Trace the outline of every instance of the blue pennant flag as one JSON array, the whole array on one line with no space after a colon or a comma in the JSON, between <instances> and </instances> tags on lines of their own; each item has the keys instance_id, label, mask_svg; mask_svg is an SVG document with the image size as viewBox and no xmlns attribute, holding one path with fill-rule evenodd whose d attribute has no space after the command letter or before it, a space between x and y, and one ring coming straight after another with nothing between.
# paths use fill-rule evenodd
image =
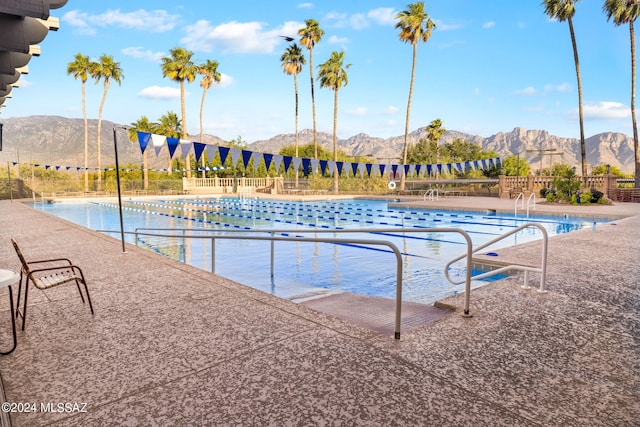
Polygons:
<instances>
[{"instance_id":1,"label":"blue pennant flag","mask_svg":"<svg viewBox=\"0 0 640 427\"><path fill-rule=\"evenodd\" d=\"M242 150L241 152L242 154L243 164L245 168L246 168L251 158L253 152L249 150Z\"/></svg>"},{"instance_id":2,"label":"blue pennant flag","mask_svg":"<svg viewBox=\"0 0 640 427\"><path fill-rule=\"evenodd\" d=\"M302 158L303 172L304 175L307 175L309 172L309 168L311 163L311 159L307 158Z\"/></svg>"},{"instance_id":3,"label":"blue pennant flag","mask_svg":"<svg viewBox=\"0 0 640 427\"><path fill-rule=\"evenodd\" d=\"M321 173L324 174L326 170L327 166L327 160L320 160L320 163Z\"/></svg>"},{"instance_id":4,"label":"blue pennant flag","mask_svg":"<svg viewBox=\"0 0 640 427\"><path fill-rule=\"evenodd\" d=\"M137 131L138 140L141 151L141 154L144 154L145 150L147 147L149 143L151 138L151 134L146 132Z\"/></svg>"},{"instance_id":5,"label":"blue pennant flag","mask_svg":"<svg viewBox=\"0 0 640 427\"><path fill-rule=\"evenodd\" d=\"M166 139L168 148L169 150L170 158L173 158L173 156L180 142L179 138L167 137Z\"/></svg>"},{"instance_id":6,"label":"blue pennant flag","mask_svg":"<svg viewBox=\"0 0 640 427\"><path fill-rule=\"evenodd\" d=\"M338 175L341 175L342 173L343 166L344 162L336 162L337 172L338 170Z\"/></svg>"},{"instance_id":7,"label":"blue pennant flag","mask_svg":"<svg viewBox=\"0 0 640 427\"><path fill-rule=\"evenodd\" d=\"M218 148L222 165L224 165L227 157L229 153L230 149L226 147L219 146Z\"/></svg>"},{"instance_id":8,"label":"blue pennant flag","mask_svg":"<svg viewBox=\"0 0 640 427\"><path fill-rule=\"evenodd\" d=\"M270 154L264 153L263 156L265 163L265 164L267 171L268 171L272 161L273 155L274 154Z\"/></svg>"},{"instance_id":9,"label":"blue pennant flag","mask_svg":"<svg viewBox=\"0 0 640 427\"><path fill-rule=\"evenodd\" d=\"M380 164L379 167L380 172L381 176L384 176L386 165L382 164Z\"/></svg>"},{"instance_id":10,"label":"blue pennant flag","mask_svg":"<svg viewBox=\"0 0 640 427\"><path fill-rule=\"evenodd\" d=\"M367 172L367 173L370 178L371 174L372 166L374 165L368 163L366 164L365 165Z\"/></svg>"},{"instance_id":11,"label":"blue pennant flag","mask_svg":"<svg viewBox=\"0 0 640 427\"><path fill-rule=\"evenodd\" d=\"M286 173L288 170L293 159L293 157L291 156L283 156L284 172Z\"/></svg>"},{"instance_id":12,"label":"blue pennant flag","mask_svg":"<svg viewBox=\"0 0 640 427\"><path fill-rule=\"evenodd\" d=\"M193 145L195 156L196 161L197 163L200 159L203 152L206 147L206 144L195 142L194 141Z\"/></svg>"},{"instance_id":13,"label":"blue pennant flag","mask_svg":"<svg viewBox=\"0 0 640 427\"><path fill-rule=\"evenodd\" d=\"M354 162L352 162L351 165L352 172L354 177L356 176L359 164Z\"/></svg>"}]
</instances>

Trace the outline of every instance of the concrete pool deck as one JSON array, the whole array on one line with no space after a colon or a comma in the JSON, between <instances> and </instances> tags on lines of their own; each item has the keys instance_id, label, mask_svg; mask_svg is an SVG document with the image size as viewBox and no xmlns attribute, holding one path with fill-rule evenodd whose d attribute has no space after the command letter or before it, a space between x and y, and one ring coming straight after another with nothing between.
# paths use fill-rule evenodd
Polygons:
<instances>
[{"instance_id":1,"label":"concrete pool deck","mask_svg":"<svg viewBox=\"0 0 640 427\"><path fill-rule=\"evenodd\" d=\"M337 425L638 426L640 420L640 204L618 203L611 206L536 206L539 212L628 217L550 239L546 294L521 289L522 277L514 276L471 291L471 319L461 317L462 295L443 300L458 309L436 321L402 331L401 340L250 288L130 245L123 255L119 241L14 202L0 200L0 268L18 271L20 265L9 240L15 237L30 260L66 256L84 269L96 312L92 317L72 286L62 286L43 293L32 289L26 331L18 331L18 346L12 354L0 357L0 371L6 402L35 404L36 412L11 413L2 420L15 426L48 425ZM418 198L400 198L406 205L513 211L514 200L468 197L426 202ZM0 288L0 352L10 346L11 334L7 290ZM501 257L526 261L539 256L539 242L498 250ZM58 408L57 403L70 403L67 413L41 410Z\"/></svg>"}]
</instances>

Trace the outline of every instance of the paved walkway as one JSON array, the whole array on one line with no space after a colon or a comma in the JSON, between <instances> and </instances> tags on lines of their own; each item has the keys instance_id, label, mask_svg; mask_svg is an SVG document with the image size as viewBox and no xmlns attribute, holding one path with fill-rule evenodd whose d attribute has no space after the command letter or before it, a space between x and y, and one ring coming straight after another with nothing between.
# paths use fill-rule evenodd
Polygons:
<instances>
[{"instance_id":1,"label":"paved walkway","mask_svg":"<svg viewBox=\"0 0 640 427\"><path fill-rule=\"evenodd\" d=\"M16 238L30 259L67 255L85 270L96 312L92 317L72 286L32 292L25 332L19 331L16 351L0 358L0 369L6 402L33 403L37 412L9 414L13 426L174 425L319 425L640 426L640 204L590 207L562 207L560 212L596 210L605 214L635 215L601 226L551 238L546 294L521 289L518 275L471 291L471 319L460 317L461 295L444 301L458 309L440 320L403 332L400 340L275 297L135 247L121 253L120 242L14 202L0 201L0 268L19 269L9 238ZM456 205L476 209L513 209L513 202L469 197L435 202L412 201L416 204ZM10 343L9 309L6 288L0 291L0 352ZM501 250L499 256L523 260L539 256L540 244L532 243ZM69 403L68 412L41 411L58 408L57 403Z\"/></svg>"}]
</instances>

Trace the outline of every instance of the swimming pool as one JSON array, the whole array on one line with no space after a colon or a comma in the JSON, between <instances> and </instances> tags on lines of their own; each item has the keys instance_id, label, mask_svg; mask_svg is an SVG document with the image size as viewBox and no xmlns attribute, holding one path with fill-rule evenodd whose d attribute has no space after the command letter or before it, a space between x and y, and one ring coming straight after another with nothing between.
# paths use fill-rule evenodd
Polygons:
<instances>
[{"instance_id":1,"label":"swimming pool","mask_svg":"<svg viewBox=\"0 0 640 427\"><path fill-rule=\"evenodd\" d=\"M465 230L477 246L525 223L534 221L543 225L549 235L561 234L592 225L594 219L559 216L531 216L485 212L432 210L390 207L387 201L354 199L304 202L281 201L250 198L243 199L218 197L202 199L123 200L123 218L126 232L140 228L215 229L226 235L235 230L316 229L362 229L400 227L420 229L451 227ZM275 244L275 277L270 277L270 243L265 241L223 240L216 243L216 273L280 297L294 300L324 293L345 291L393 298L395 294L395 259L390 251L376 247L363 248L359 245L295 242L279 242ZM466 250L464 239L459 234L429 233L406 234L382 232L374 233L351 233L348 237L390 240L403 252L403 300L428 303L463 290L463 286L452 286L444 276L443 268L446 263ZM34 203L35 207L93 230L120 230L117 203L97 201L86 203ZM211 247L208 241L164 238L145 236L138 243L146 248L206 270L211 270ZM495 248L509 246L542 238L540 231L532 228L524 230L501 242ZM464 265L452 268L452 277L464 277ZM336 232L321 237L339 237ZM128 235L127 240L134 244L134 238Z\"/></svg>"}]
</instances>

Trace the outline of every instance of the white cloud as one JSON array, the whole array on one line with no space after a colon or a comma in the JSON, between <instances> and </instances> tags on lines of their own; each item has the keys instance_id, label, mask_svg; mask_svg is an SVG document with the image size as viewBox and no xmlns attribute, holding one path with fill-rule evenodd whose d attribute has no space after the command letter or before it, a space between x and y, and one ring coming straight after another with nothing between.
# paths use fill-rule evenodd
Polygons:
<instances>
[{"instance_id":1,"label":"white cloud","mask_svg":"<svg viewBox=\"0 0 640 427\"><path fill-rule=\"evenodd\" d=\"M572 88L571 84L567 83L568 82L564 82L562 83L557 85L549 84L545 84L544 89L545 93L558 92L562 93L566 93L571 92Z\"/></svg>"},{"instance_id":2,"label":"white cloud","mask_svg":"<svg viewBox=\"0 0 640 427\"><path fill-rule=\"evenodd\" d=\"M528 96L535 95L538 93L536 89L534 87L530 86L523 89L517 90L513 92L513 94L518 95L523 95Z\"/></svg>"},{"instance_id":3,"label":"white cloud","mask_svg":"<svg viewBox=\"0 0 640 427\"><path fill-rule=\"evenodd\" d=\"M358 14L351 15L350 20L349 18L350 25L353 29L358 30L360 30L369 27L369 23L366 16L362 13L358 13Z\"/></svg>"},{"instance_id":4,"label":"white cloud","mask_svg":"<svg viewBox=\"0 0 640 427\"><path fill-rule=\"evenodd\" d=\"M214 87L217 86L221 88L225 88L231 86L235 81L232 77L226 74L222 73L221 72L221 77L220 82L214 85Z\"/></svg>"},{"instance_id":5,"label":"white cloud","mask_svg":"<svg viewBox=\"0 0 640 427\"><path fill-rule=\"evenodd\" d=\"M483 29L489 29L495 27L495 22L493 21L487 21L489 22L485 22L482 26Z\"/></svg>"},{"instance_id":6,"label":"white cloud","mask_svg":"<svg viewBox=\"0 0 640 427\"><path fill-rule=\"evenodd\" d=\"M186 27L187 36L181 39L180 43L185 45L186 49L208 52L218 50L227 53L272 53L278 44L282 42L279 35L297 35L297 30L305 26L301 23L292 21L285 22L282 26L266 31L262 22L248 22L244 23L233 21L214 26L207 20L201 20L192 25Z\"/></svg>"},{"instance_id":7,"label":"white cloud","mask_svg":"<svg viewBox=\"0 0 640 427\"><path fill-rule=\"evenodd\" d=\"M369 111L366 107L356 107L358 108L348 110L347 109L346 114L356 116L364 116L368 115Z\"/></svg>"},{"instance_id":8,"label":"white cloud","mask_svg":"<svg viewBox=\"0 0 640 427\"><path fill-rule=\"evenodd\" d=\"M367 13L367 17L376 23L380 25L395 25L396 21L396 13L393 8L379 8L372 10Z\"/></svg>"},{"instance_id":9,"label":"white cloud","mask_svg":"<svg viewBox=\"0 0 640 427\"><path fill-rule=\"evenodd\" d=\"M145 98L152 99L171 99L180 98L180 92L179 88L171 87L167 87L151 86L144 89L138 93L138 96Z\"/></svg>"},{"instance_id":10,"label":"white cloud","mask_svg":"<svg viewBox=\"0 0 640 427\"><path fill-rule=\"evenodd\" d=\"M326 22L326 27L337 28L344 28L348 27L357 30L362 30L371 26L372 25L382 25L384 26L395 25L396 19L395 17L396 13L393 8L377 8L366 13L358 13L350 15L346 14L347 13L332 12L327 13L323 18L323 22Z\"/></svg>"},{"instance_id":11,"label":"white cloud","mask_svg":"<svg viewBox=\"0 0 640 427\"><path fill-rule=\"evenodd\" d=\"M96 33L97 28L116 27L155 32L164 32L172 30L176 27L179 17L178 15L170 15L167 11L161 10L148 11L141 9L133 12L123 13L120 9L108 10L104 13L95 15L88 14L77 9L68 12L63 15L62 21L75 28L78 33L91 35Z\"/></svg>"},{"instance_id":12,"label":"white cloud","mask_svg":"<svg viewBox=\"0 0 640 427\"><path fill-rule=\"evenodd\" d=\"M308 2L306 3L301 3L296 7L301 8L312 8L313 6L313 4Z\"/></svg>"},{"instance_id":13,"label":"white cloud","mask_svg":"<svg viewBox=\"0 0 640 427\"><path fill-rule=\"evenodd\" d=\"M384 113L390 115L394 115L398 113L400 111L398 107L391 105L387 107L386 107L384 111Z\"/></svg>"},{"instance_id":14,"label":"white cloud","mask_svg":"<svg viewBox=\"0 0 640 427\"><path fill-rule=\"evenodd\" d=\"M143 50L143 48L139 46L135 47L128 47L121 50L124 55L140 59L144 59L153 62L161 62L161 58L166 55L162 52L153 52L149 50Z\"/></svg>"},{"instance_id":15,"label":"white cloud","mask_svg":"<svg viewBox=\"0 0 640 427\"><path fill-rule=\"evenodd\" d=\"M476 96L480 94L481 90L480 88L475 88L473 92Z\"/></svg>"},{"instance_id":16,"label":"white cloud","mask_svg":"<svg viewBox=\"0 0 640 427\"><path fill-rule=\"evenodd\" d=\"M626 106L622 103L606 101L601 101L603 102L584 104L583 109L584 117L588 119L594 119L598 120L601 119L606 120L625 119L630 117L630 107ZM578 115L578 109L573 110L573 114Z\"/></svg>"},{"instance_id":17,"label":"white cloud","mask_svg":"<svg viewBox=\"0 0 640 427\"><path fill-rule=\"evenodd\" d=\"M345 37L339 37L334 35L330 37L329 36L328 43L333 44L344 44L349 42L349 39Z\"/></svg>"},{"instance_id":18,"label":"white cloud","mask_svg":"<svg viewBox=\"0 0 640 427\"><path fill-rule=\"evenodd\" d=\"M458 24L446 24L441 20L436 20L438 19L434 20L433 20L436 25L436 30L443 31L452 30L456 30L462 28L462 25Z\"/></svg>"}]
</instances>

